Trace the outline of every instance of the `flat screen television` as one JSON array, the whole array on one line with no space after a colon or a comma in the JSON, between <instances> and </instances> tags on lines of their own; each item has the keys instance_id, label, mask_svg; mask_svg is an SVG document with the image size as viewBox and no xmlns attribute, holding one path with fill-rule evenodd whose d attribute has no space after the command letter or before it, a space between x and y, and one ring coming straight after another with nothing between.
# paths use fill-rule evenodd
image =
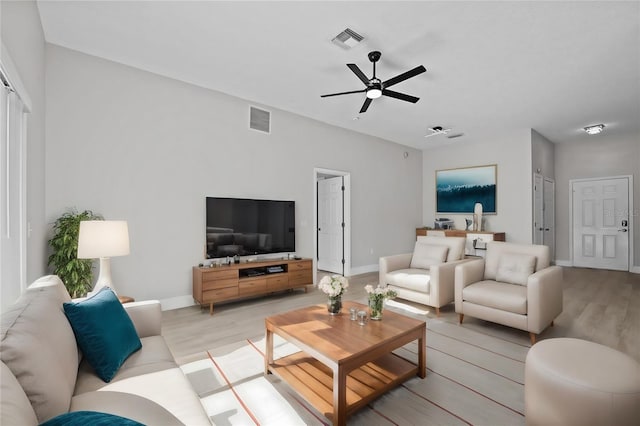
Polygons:
<instances>
[{"instance_id":1,"label":"flat screen television","mask_svg":"<svg viewBox=\"0 0 640 426\"><path fill-rule=\"evenodd\" d=\"M206 197L206 242L207 258L219 258L238 255L243 256L295 252L295 202L278 200Z\"/></svg>"}]
</instances>

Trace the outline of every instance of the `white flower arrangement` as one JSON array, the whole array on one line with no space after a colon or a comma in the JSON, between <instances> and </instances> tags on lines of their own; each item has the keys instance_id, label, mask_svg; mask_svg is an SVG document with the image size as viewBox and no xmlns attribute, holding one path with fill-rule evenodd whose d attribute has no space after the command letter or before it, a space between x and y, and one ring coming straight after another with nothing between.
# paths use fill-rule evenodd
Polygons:
<instances>
[{"instance_id":1,"label":"white flower arrangement","mask_svg":"<svg viewBox=\"0 0 640 426\"><path fill-rule=\"evenodd\" d=\"M338 297L342 295L346 290L349 286L348 279L343 276L339 275L334 275L330 276L324 276L318 284L318 288L330 297Z\"/></svg>"},{"instance_id":2,"label":"white flower arrangement","mask_svg":"<svg viewBox=\"0 0 640 426\"><path fill-rule=\"evenodd\" d=\"M396 297L397 293L393 290L390 289L386 286L381 286L379 285L374 289L372 285L366 285L365 290L368 294L370 299L380 300L383 299L392 299Z\"/></svg>"}]
</instances>

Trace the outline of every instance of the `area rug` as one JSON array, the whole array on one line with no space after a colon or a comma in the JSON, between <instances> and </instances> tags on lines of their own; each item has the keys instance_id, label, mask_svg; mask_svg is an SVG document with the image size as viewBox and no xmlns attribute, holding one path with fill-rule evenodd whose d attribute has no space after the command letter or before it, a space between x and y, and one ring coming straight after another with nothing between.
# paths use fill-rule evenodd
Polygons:
<instances>
[{"instance_id":1,"label":"area rug","mask_svg":"<svg viewBox=\"0 0 640 426\"><path fill-rule=\"evenodd\" d=\"M348 425L524 425L524 362L529 346L438 319L429 319L427 323L427 376L424 380L416 377L382 396L349 418ZM208 350L203 359L180 366L201 398L202 403L215 425L329 425L329 421L290 389L287 385L271 375L264 377L264 361L265 341L263 336ZM299 351L297 347L274 336L274 359ZM416 359L417 345L414 341L395 352L412 360Z\"/></svg>"}]
</instances>

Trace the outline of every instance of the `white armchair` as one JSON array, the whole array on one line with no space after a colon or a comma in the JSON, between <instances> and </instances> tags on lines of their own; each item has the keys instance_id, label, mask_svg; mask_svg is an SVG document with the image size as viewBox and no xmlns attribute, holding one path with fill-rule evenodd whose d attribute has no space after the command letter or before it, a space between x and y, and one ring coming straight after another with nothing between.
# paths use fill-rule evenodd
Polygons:
<instances>
[{"instance_id":1,"label":"white armchair","mask_svg":"<svg viewBox=\"0 0 640 426\"><path fill-rule=\"evenodd\" d=\"M536 340L536 336L549 326L562 311L563 307L562 269L557 266L550 266L549 247L541 245L529 245L500 242L488 242L485 259L473 260L457 266L455 272L455 310L459 315L459 322L462 323L465 315L497 323L529 332L532 345Z\"/></svg>"},{"instance_id":2,"label":"white armchair","mask_svg":"<svg viewBox=\"0 0 640 426\"><path fill-rule=\"evenodd\" d=\"M399 298L412 301L434 307L438 317L440 314L440 308L454 301L454 275L456 265L464 261L464 248L466 239L461 237L418 236L413 253L407 253L379 258L379 284L385 285L397 292Z\"/></svg>"}]
</instances>

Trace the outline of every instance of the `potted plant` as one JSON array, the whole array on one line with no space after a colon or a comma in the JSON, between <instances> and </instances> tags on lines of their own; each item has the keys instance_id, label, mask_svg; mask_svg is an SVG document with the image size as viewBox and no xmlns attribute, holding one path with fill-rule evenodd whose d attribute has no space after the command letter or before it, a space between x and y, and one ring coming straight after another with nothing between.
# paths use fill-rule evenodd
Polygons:
<instances>
[{"instance_id":1,"label":"potted plant","mask_svg":"<svg viewBox=\"0 0 640 426\"><path fill-rule=\"evenodd\" d=\"M75 210L71 210L60 216L54 223L53 227L54 235L48 242L53 251L48 260L48 265L53 267L53 273L60 277L72 298L83 297L91 289L92 283L92 259L77 259L78 238L80 222L86 220L103 220L103 217L88 210L79 213Z\"/></svg>"}]
</instances>

